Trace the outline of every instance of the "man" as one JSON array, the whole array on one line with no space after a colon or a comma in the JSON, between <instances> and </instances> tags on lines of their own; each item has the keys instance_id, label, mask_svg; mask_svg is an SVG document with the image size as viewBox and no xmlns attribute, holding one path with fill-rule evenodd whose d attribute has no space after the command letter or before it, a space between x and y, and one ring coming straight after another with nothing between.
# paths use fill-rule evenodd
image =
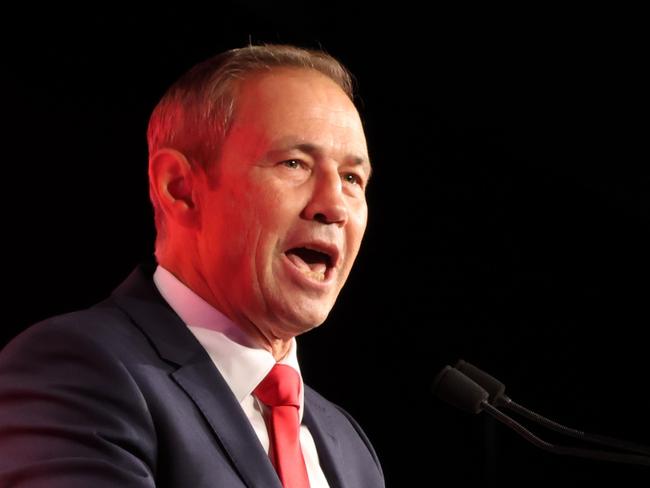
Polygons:
<instances>
[{"instance_id":1,"label":"man","mask_svg":"<svg viewBox=\"0 0 650 488\"><path fill-rule=\"evenodd\" d=\"M350 77L339 63L324 53L287 46L251 46L229 51L194 67L170 89L153 112L148 130L150 195L155 209L157 234L155 254L158 265L141 265L106 300L89 309L55 317L33 326L8 345L0 355L0 486L119 487L378 487L384 484L378 458L362 430L349 415L301 383L295 337L324 322L347 277L360 246L367 219L365 191L371 171L362 123L352 101Z\"/></svg>"}]
</instances>

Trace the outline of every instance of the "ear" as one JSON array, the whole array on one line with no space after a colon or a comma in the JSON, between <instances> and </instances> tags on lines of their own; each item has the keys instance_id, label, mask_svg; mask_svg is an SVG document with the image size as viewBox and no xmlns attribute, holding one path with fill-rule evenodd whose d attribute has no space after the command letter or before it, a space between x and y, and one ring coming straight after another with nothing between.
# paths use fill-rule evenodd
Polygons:
<instances>
[{"instance_id":1,"label":"ear","mask_svg":"<svg viewBox=\"0 0 650 488\"><path fill-rule=\"evenodd\" d=\"M149 180L158 202L165 215L166 221L172 221L184 227L195 227L199 225L198 212L199 207L196 200L198 192L196 176L187 158L180 151L165 148L158 151L151 156L149 162Z\"/></svg>"}]
</instances>

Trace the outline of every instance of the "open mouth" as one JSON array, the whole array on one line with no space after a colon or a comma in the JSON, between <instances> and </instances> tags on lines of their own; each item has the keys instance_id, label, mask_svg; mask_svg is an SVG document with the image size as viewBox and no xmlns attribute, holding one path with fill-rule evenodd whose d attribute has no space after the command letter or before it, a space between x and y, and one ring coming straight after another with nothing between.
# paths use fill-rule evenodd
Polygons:
<instances>
[{"instance_id":1,"label":"open mouth","mask_svg":"<svg viewBox=\"0 0 650 488\"><path fill-rule=\"evenodd\" d=\"M318 281L325 281L327 270L332 267L332 258L328 253L314 249L303 247L296 247L286 251L285 254L292 263L301 271L306 275Z\"/></svg>"}]
</instances>

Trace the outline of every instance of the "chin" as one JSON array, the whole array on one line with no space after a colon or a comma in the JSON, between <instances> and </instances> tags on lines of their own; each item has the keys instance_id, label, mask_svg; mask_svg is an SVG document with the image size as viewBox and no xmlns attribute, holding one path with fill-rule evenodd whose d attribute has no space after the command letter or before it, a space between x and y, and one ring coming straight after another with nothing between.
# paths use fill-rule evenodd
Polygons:
<instances>
[{"instance_id":1,"label":"chin","mask_svg":"<svg viewBox=\"0 0 650 488\"><path fill-rule=\"evenodd\" d=\"M324 323L329 313L314 313L314 310L310 310L309 313L297 313L294 309L292 313L285 315L281 321L285 326L283 327L285 334L287 333L292 336L297 336L309 331L319 326Z\"/></svg>"}]
</instances>

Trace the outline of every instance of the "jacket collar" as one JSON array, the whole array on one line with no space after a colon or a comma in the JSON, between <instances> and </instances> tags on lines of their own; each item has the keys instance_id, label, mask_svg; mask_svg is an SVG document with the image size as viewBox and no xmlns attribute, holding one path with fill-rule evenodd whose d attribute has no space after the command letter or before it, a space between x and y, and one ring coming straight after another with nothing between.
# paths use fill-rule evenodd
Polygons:
<instances>
[{"instance_id":1,"label":"jacket collar","mask_svg":"<svg viewBox=\"0 0 650 488\"><path fill-rule=\"evenodd\" d=\"M146 335L161 358L178 366L171 376L194 402L223 446L241 477L250 488L282 488L274 468L234 395L206 352L184 323L160 294L153 281L153 274L157 265L156 261L152 259L139 264L124 281L112 292L111 297L120 308L131 318L136 326ZM305 392L305 412L304 421L313 437L318 450L320 463L331 488L347 488L342 470L343 461L330 417L320 397L307 386Z\"/></svg>"},{"instance_id":2,"label":"jacket collar","mask_svg":"<svg viewBox=\"0 0 650 488\"><path fill-rule=\"evenodd\" d=\"M306 385L305 390L305 413L303 422L309 430L317 447L320 465L328 481L330 488L353 488L346 484L344 473L344 461L329 412L330 407L326 409L323 398Z\"/></svg>"},{"instance_id":3,"label":"jacket collar","mask_svg":"<svg viewBox=\"0 0 650 488\"><path fill-rule=\"evenodd\" d=\"M224 448L241 477L249 488L281 488L276 472L237 400L203 348L180 318L166 302L155 287L152 277L156 264L150 261L141 264L111 293L111 298L132 320L137 327L146 335L161 358L177 366L171 376L197 406Z\"/></svg>"}]
</instances>

